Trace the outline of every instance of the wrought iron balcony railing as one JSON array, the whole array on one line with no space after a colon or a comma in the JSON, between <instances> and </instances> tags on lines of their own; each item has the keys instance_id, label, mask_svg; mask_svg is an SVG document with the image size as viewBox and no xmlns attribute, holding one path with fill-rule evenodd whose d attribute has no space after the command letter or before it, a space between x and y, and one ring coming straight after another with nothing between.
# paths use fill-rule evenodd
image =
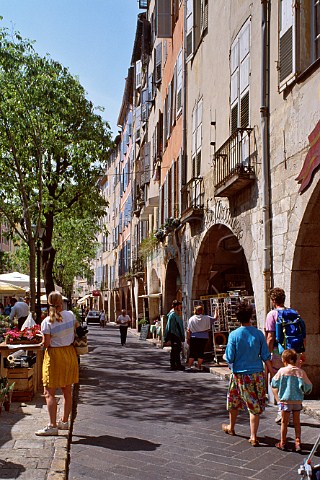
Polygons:
<instances>
[{"instance_id":1,"label":"wrought iron balcony railing","mask_svg":"<svg viewBox=\"0 0 320 480\"><path fill-rule=\"evenodd\" d=\"M204 210L204 196L203 177L197 177L192 179L187 183L183 189L183 209L181 219L181 223L193 220L197 220L202 218Z\"/></svg>"},{"instance_id":2,"label":"wrought iron balcony railing","mask_svg":"<svg viewBox=\"0 0 320 480\"><path fill-rule=\"evenodd\" d=\"M255 170L253 158L254 144L251 138L253 128L238 128L218 150L215 155L214 164L215 192L215 196L223 196L230 197L253 182L255 178Z\"/></svg>"}]
</instances>

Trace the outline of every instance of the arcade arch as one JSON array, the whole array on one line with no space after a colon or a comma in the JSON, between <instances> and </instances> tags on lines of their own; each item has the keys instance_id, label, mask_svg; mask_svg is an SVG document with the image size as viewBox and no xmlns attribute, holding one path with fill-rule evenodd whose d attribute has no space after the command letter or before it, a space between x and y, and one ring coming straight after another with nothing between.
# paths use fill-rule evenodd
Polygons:
<instances>
[{"instance_id":1,"label":"arcade arch","mask_svg":"<svg viewBox=\"0 0 320 480\"><path fill-rule=\"evenodd\" d=\"M165 285L164 292L165 292L164 297L164 303L163 305L165 313L170 311L173 299L176 299L181 301L182 299L181 280L180 273L175 260L171 259L168 263L166 271Z\"/></svg>"},{"instance_id":2,"label":"arcade arch","mask_svg":"<svg viewBox=\"0 0 320 480\"><path fill-rule=\"evenodd\" d=\"M307 362L303 367L313 383L313 397L319 397L320 393L320 368L319 364L320 334L320 240L319 232L320 230L320 217L319 213L320 197L320 184L311 197L301 222L294 252L293 259L291 277L290 302L293 307L297 309L306 323L307 333L306 352Z\"/></svg>"},{"instance_id":3,"label":"arcade arch","mask_svg":"<svg viewBox=\"0 0 320 480\"><path fill-rule=\"evenodd\" d=\"M253 291L251 279L246 258L242 247L237 238L227 226L218 223L210 228L202 241L196 261L194 272L192 290L192 300L200 299L200 296L215 295L233 290L239 290L244 291L249 295L253 295Z\"/></svg>"}]
</instances>

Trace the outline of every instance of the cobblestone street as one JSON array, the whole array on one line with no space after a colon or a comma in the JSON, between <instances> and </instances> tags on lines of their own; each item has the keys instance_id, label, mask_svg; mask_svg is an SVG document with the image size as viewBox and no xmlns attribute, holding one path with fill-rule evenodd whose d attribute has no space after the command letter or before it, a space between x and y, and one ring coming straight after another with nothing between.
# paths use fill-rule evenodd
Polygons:
<instances>
[{"instance_id":1,"label":"cobblestone street","mask_svg":"<svg viewBox=\"0 0 320 480\"><path fill-rule=\"evenodd\" d=\"M228 436L221 431L221 423L227 421L225 406L227 382L209 373L172 372L169 368L169 354L156 348L147 341L142 341L129 331L126 348L120 345L119 330L111 325L104 329L90 325L91 354L81 357L81 375L79 397L71 442L69 480L86 479L122 480L130 478L141 480L180 479L186 480L215 479L224 480L251 479L260 480L299 479L298 467L311 449L320 431L318 420L303 414L301 419L302 427L303 454L279 451L274 446L280 435L280 427L275 424L276 409L269 406L261 419L259 433L260 447L254 448L249 445L249 421L246 413L240 416L236 430L237 436ZM289 427L288 438L292 445L293 429Z\"/></svg>"}]
</instances>

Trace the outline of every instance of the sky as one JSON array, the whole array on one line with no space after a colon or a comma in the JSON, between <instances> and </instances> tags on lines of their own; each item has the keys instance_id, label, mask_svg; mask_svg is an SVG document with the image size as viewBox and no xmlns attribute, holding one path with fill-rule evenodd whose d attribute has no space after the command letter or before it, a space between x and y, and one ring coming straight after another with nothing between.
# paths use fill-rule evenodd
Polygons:
<instances>
[{"instance_id":1,"label":"sky","mask_svg":"<svg viewBox=\"0 0 320 480\"><path fill-rule=\"evenodd\" d=\"M42 56L48 53L51 58L59 62L70 70L71 74L78 77L87 94L87 98L92 101L94 105L104 107L105 111L100 113L104 120L108 121L114 136L118 133L117 120L120 111L127 73L130 64L137 22L137 16L140 12L137 0L0 0L0 14L3 18L0 25L14 31L19 31L22 37L37 41L33 47Z\"/></svg>"}]
</instances>

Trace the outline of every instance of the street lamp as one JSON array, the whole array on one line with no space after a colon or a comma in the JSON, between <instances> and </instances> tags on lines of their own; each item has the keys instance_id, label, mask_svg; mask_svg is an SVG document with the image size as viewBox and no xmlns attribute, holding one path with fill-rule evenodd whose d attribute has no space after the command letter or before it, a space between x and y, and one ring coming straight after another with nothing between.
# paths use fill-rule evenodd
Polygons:
<instances>
[{"instance_id":1,"label":"street lamp","mask_svg":"<svg viewBox=\"0 0 320 480\"><path fill-rule=\"evenodd\" d=\"M36 315L37 323L40 324L41 322L41 241L43 237L45 232L45 228L41 227L39 229L37 241L36 245L37 267L37 291L36 300L37 298L36 307Z\"/></svg>"}]
</instances>

